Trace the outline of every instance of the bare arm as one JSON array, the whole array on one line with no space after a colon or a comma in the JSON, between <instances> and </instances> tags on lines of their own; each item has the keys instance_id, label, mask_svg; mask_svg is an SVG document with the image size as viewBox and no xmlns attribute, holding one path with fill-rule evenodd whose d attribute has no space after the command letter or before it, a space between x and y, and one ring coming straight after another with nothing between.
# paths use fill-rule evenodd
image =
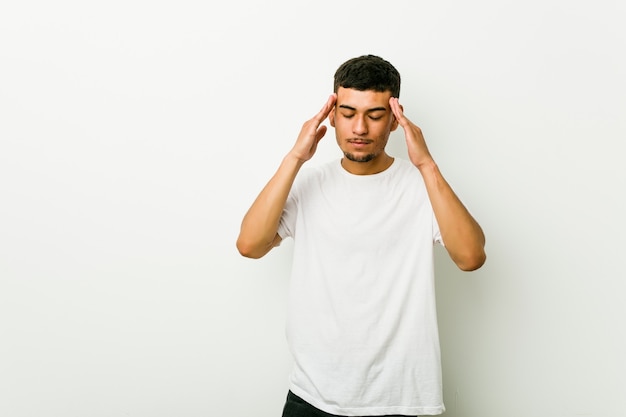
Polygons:
<instances>
[{"instance_id":1,"label":"bare arm","mask_svg":"<svg viewBox=\"0 0 626 417\"><path fill-rule=\"evenodd\" d=\"M329 98L318 114L311 119L304 123L295 145L285 157L274 175L260 193L244 217L242 222L239 236L236 243L238 251L245 257L256 258L262 257L280 243L281 239L277 232L282 212L289 193L297 174L304 163L312 157L317 149L317 145L326 133L327 127L320 124L325 120L335 103L337 97L333 94Z\"/></svg>"},{"instance_id":2,"label":"bare arm","mask_svg":"<svg viewBox=\"0 0 626 417\"><path fill-rule=\"evenodd\" d=\"M402 107L399 103L397 98L390 98L390 104L391 108L398 122L404 130L409 156L412 162L420 171L424 179L427 190L440 230L446 248L451 258L460 269L467 271L478 269L484 264L486 257L484 249L485 237L481 227L471 215L456 195L439 170L426 145L421 129L404 116Z\"/></svg>"}]
</instances>

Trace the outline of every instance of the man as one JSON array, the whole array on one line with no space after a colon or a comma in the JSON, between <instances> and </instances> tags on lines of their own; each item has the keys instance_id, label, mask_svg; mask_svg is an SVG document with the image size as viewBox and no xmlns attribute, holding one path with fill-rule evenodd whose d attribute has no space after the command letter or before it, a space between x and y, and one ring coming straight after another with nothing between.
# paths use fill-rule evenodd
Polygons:
<instances>
[{"instance_id":1,"label":"man","mask_svg":"<svg viewBox=\"0 0 626 417\"><path fill-rule=\"evenodd\" d=\"M440 355L435 303L433 254L435 242L442 244L458 267L467 271L478 269L486 259L484 233L443 177L429 152L420 128L405 117L403 106L399 103L400 75L390 63L377 56L367 55L348 60L337 69L334 80L334 92L318 114L304 124L294 145L244 217L236 246L243 256L259 259L287 237L294 238L294 255L288 307L287 339L295 362L283 417L320 416L409 416L441 414L445 409L442 399ZM327 129L322 123L328 117L344 158L314 168L300 169L314 154ZM410 161L393 158L384 151L390 134L399 124L404 131Z\"/></svg>"}]
</instances>

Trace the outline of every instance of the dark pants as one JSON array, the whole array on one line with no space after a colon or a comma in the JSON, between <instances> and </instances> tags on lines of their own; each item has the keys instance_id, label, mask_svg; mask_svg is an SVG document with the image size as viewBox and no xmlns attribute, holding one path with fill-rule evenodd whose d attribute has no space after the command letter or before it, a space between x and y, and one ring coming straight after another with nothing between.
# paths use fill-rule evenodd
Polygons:
<instances>
[{"instance_id":1,"label":"dark pants","mask_svg":"<svg viewBox=\"0 0 626 417\"><path fill-rule=\"evenodd\" d=\"M298 396L289 391L283 411L282 417L341 417L336 415L327 413L314 407ZM409 417L411 416L389 415L387 416L380 416L383 417Z\"/></svg>"}]
</instances>

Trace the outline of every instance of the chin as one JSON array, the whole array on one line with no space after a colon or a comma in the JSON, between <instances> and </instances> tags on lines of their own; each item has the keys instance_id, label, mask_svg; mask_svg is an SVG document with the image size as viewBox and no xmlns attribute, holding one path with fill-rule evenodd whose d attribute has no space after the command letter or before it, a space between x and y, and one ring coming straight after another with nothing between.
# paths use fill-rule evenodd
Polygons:
<instances>
[{"instance_id":1,"label":"chin","mask_svg":"<svg viewBox=\"0 0 626 417\"><path fill-rule=\"evenodd\" d=\"M344 156L350 161L363 163L372 161L376 156L377 155L373 154L356 155L349 152L344 152Z\"/></svg>"}]
</instances>

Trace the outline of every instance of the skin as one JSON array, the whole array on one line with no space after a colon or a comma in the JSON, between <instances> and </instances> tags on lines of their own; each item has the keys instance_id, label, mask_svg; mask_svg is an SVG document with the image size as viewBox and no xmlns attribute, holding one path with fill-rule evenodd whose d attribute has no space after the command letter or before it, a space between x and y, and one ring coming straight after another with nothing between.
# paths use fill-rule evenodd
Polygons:
<instances>
[{"instance_id":1,"label":"skin","mask_svg":"<svg viewBox=\"0 0 626 417\"><path fill-rule=\"evenodd\" d=\"M451 258L461 270L470 271L480 268L486 260L485 245L485 236L480 226L461 202L443 176L428 149L421 129L406 117L400 104L398 98L390 98L389 103L394 116L404 131L409 157L411 161L421 173L424 180L432 207L436 217L445 246Z\"/></svg>"},{"instance_id":2,"label":"skin","mask_svg":"<svg viewBox=\"0 0 626 417\"><path fill-rule=\"evenodd\" d=\"M369 175L384 171L392 164L393 158L384 151L390 135L400 125L404 131L406 143L410 160L423 176L431 204L438 222L445 246L451 258L460 269L467 271L475 270L484 264L486 257L484 249L485 239L482 229L466 209L442 175L428 149L421 129L405 116L403 106L389 92L361 91L339 87L337 94L332 94L319 112L312 118L304 123L294 146L283 159L277 171L260 193L244 217L237 243L238 250L244 256L259 259L280 243L281 239L277 232L281 214L293 182L304 163L312 158L320 141L328 129L322 124L327 117L335 129L337 143L344 155L341 161L343 168L356 175Z\"/></svg>"},{"instance_id":3,"label":"skin","mask_svg":"<svg viewBox=\"0 0 626 417\"><path fill-rule=\"evenodd\" d=\"M335 108L329 113L329 121L331 126L335 128L337 144L345 156L342 160L342 165L348 172L359 175L373 174L384 171L391 165L394 159L385 152L390 133L398 127L398 123L391 110L389 102L391 96L391 92L362 91L340 87L337 92L337 100Z\"/></svg>"}]
</instances>

